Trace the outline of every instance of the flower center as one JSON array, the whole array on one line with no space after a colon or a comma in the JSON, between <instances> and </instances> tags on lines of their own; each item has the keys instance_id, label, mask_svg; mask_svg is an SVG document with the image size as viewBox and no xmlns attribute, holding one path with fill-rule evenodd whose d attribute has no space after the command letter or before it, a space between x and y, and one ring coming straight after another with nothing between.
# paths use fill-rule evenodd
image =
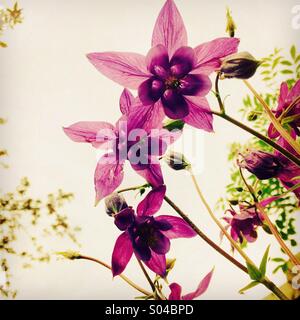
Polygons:
<instances>
[{"instance_id":1,"label":"flower center","mask_svg":"<svg viewBox=\"0 0 300 320\"><path fill-rule=\"evenodd\" d=\"M172 76L168 77L165 81L165 85L167 89L177 89L180 85L180 81L176 78L177 77Z\"/></svg>"}]
</instances>

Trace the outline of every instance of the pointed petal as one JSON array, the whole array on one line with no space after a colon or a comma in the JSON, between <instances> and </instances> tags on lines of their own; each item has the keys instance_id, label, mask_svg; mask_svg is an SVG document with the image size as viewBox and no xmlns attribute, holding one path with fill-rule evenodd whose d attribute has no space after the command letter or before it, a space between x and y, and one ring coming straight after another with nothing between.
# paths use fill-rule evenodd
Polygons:
<instances>
[{"instance_id":1,"label":"pointed petal","mask_svg":"<svg viewBox=\"0 0 300 320\"><path fill-rule=\"evenodd\" d=\"M288 96L288 98L291 102L296 99L296 98L300 96L300 80L298 80L292 88Z\"/></svg>"},{"instance_id":2,"label":"pointed petal","mask_svg":"<svg viewBox=\"0 0 300 320\"><path fill-rule=\"evenodd\" d=\"M72 141L76 142L80 142L91 143L94 147L98 148L102 146L106 147L108 142L114 140L116 137L115 130L114 126L109 123L105 122L81 121L83 122L78 122L68 127L62 128L66 134Z\"/></svg>"},{"instance_id":3,"label":"pointed petal","mask_svg":"<svg viewBox=\"0 0 300 320\"><path fill-rule=\"evenodd\" d=\"M96 204L105 197L112 193L121 183L123 179L124 174L123 169L123 163L118 162L114 154L106 154L99 160L95 170L94 181L96 193Z\"/></svg>"},{"instance_id":4,"label":"pointed petal","mask_svg":"<svg viewBox=\"0 0 300 320\"><path fill-rule=\"evenodd\" d=\"M170 296L169 294L168 300L181 300L181 296L182 288L179 284L175 283L173 283L169 285L169 287L171 291Z\"/></svg>"},{"instance_id":5,"label":"pointed petal","mask_svg":"<svg viewBox=\"0 0 300 320\"><path fill-rule=\"evenodd\" d=\"M193 292L183 296L182 299L185 300L192 300L198 297L204 293L208 288L209 284L210 284L214 269L212 269L203 279L200 283L197 289Z\"/></svg>"},{"instance_id":6,"label":"pointed petal","mask_svg":"<svg viewBox=\"0 0 300 320\"><path fill-rule=\"evenodd\" d=\"M119 101L120 106L120 110L123 115L128 115L132 109L133 106L136 101L136 100L133 95L129 90L125 88L122 93L120 97L120 103Z\"/></svg>"},{"instance_id":7,"label":"pointed petal","mask_svg":"<svg viewBox=\"0 0 300 320\"><path fill-rule=\"evenodd\" d=\"M154 187L157 187L164 184L164 182L160 164L158 163L150 163L147 165L131 164L133 169L140 175L149 183ZM151 160L148 161L151 162Z\"/></svg>"},{"instance_id":8,"label":"pointed petal","mask_svg":"<svg viewBox=\"0 0 300 320\"><path fill-rule=\"evenodd\" d=\"M127 118L128 124L128 131L135 129L143 129L147 132L150 132L152 128L158 129L162 127L162 123L165 117L165 114L162 106L160 102L158 102L153 105L145 106L140 104L136 106L128 116Z\"/></svg>"},{"instance_id":9,"label":"pointed petal","mask_svg":"<svg viewBox=\"0 0 300 320\"><path fill-rule=\"evenodd\" d=\"M152 251L151 254L151 259L148 261L144 261L144 262L148 268L152 270L154 272L162 277L165 277L166 273L166 256L157 254L156 253Z\"/></svg>"},{"instance_id":10,"label":"pointed petal","mask_svg":"<svg viewBox=\"0 0 300 320\"><path fill-rule=\"evenodd\" d=\"M132 244L130 238L129 234L127 232L123 232L117 239L113 250L112 259L112 272L114 277L122 273L126 267L132 256L133 252Z\"/></svg>"},{"instance_id":11,"label":"pointed petal","mask_svg":"<svg viewBox=\"0 0 300 320\"><path fill-rule=\"evenodd\" d=\"M149 216L154 214L161 208L166 191L166 186L162 185L150 191L146 196L139 204L137 208L137 214L140 216Z\"/></svg>"},{"instance_id":12,"label":"pointed petal","mask_svg":"<svg viewBox=\"0 0 300 320\"><path fill-rule=\"evenodd\" d=\"M205 97L191 96L185 96L186 102L187 100L189 110L189 114L183 119L184 122L196 128L201 129L202 129L208 132L212 132L213 130L213 116L210 109L207 99Z\"/></svg>"},{"instance_id":13,"label":"pointed petal","mask_svg":"<svg viewBox=\"0 0 300 320\"><path fill-rule=\"evenodd\" d=\"M145 56L139 54L133 53L111 52L105 52L103 53L91 53L87 55L88 58L93 65L104 75L110 79L121 85L130 89L137 89L142 82L146 80L150 76L146 68Z\"/></svg>"},{"instance_id":14,"label":"pointed petal","mask_svg":"<svg viewBox=\"0 0 300 320\"><path fill-rule=\"evenodd\" d=\"M225 57L236 52L238 48L239 43L239 39L235 38L217 38L215 40L201 44L194 49L197 61L196 66L193 71L193 73L209 74L214 71L219 67L221 62L221 58Z\"/></svg>"},{"instance_id":15,"label":"pointed petal","mask_svg":"<svg viewBox=\"0 0 300 320\"><path fill-rule=\"evenodd\" d=\"M187 33L181 16L173 0L167 0L164 6L160 12L155 25L152 37L152 47L160 44L164 45L167 49L170 57L179 48L187 45Z\"/></svg>"},{"instance_id":16,"label":"pointed petal","mask_svg":"<svg viewBox=\"0 0 300 320\"><path fill-rule=\"evenodd\" d=\"M182 238L189 238L194 237L198 234L181 218L167 215L161 215L157 217L156 216L155 221L156 221L169 223L172 227L172 228L166 231L162 231L164 235L168 237L169 239Z\"/></svg>"},{"instance_id":17,"label":"pointed petal","mask_svg":"<svg viewBox=\"0 0 300 320\"><path fill-rule=\"evenodd\" d=\"M285 82L283 82L280 87L280 92L278 100L278 106L277 111L282 111L283 108L286 103L286 99L287 99L289 93L289 89L287 83Z\"/></svg>"}]
</instances>

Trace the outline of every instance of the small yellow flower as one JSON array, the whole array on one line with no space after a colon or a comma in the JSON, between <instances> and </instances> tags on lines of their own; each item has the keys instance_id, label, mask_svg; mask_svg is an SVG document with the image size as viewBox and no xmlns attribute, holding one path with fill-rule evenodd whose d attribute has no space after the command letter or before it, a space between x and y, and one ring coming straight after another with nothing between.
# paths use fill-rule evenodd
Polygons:
<instances>
[{"instance_id":1,"label":"small yellow flower","mask_svg":"<svg viewBox=\"0 0 300 320\"><path fill-rule=\"evenodd\" d=\"M18 8L18 2L16 2L13 7L12 9L7 8L7 11L9 15L10 23L11 26L16 25L18 23L22 23L22 19L23 19L21 15L22 15L22 9Z\"/></svg>"}]
</instances>

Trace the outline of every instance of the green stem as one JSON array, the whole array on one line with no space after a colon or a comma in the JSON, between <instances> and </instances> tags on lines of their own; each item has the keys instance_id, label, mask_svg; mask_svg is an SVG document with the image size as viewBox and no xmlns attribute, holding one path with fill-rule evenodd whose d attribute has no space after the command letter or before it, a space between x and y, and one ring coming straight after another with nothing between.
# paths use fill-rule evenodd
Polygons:
<instances>
[{"instance_id":1,"label":"green stem","mask_svg":"<svg viewBox=\"0 0 300 320\"><path fill-rule=\"evenodd\" d=\"M147 296L151 296L153 294L149 292L142 288L127 277L124 275L122 274L118 276L121 278L126 282L132 287L143 294ZM109 265L102 261L92 257L81 255L75 258L78 259L82 259L91 261L101 265L102 266L110 270L113 269Z\"/></svg>"},{"instance_id":2,"label":"green stem","mask_svg":"<svg viewBox=\"0 0 300 320\"><path fill-rule=\"evenodd\" d=\"M282 126L281 124L270 109L269 107L264 100L252 86L247 80L243 80L245 84L262 105L264 109L266 114L267 114L275 128L290 146L300 155L300 146L298 142L292 138L292 137Z\"/></svg>"},{"instance_id":3,"label":"green stem","mask_svg":"<svg viewBox=\"0 0 300 320\"><path fill-rule=\"evenodd\" d=\"M217 225L231 244L238 252L248 265L250 265L254 268L259 272L258 268L255 264L242 249L232 238L224 227L214 214L204 196L194 175L190 168L190 174L199 197L213 220ZM285 300L289 300L280 290L278 287L265 276L259 282L263 284L281 299ZM279 296L278 294L279 290L280 292ZM276 288L276 290L273 289Z\"/></svg>"},{"instance_id":4,"label":"green stem","mask_svg":"<svg viewBox=\"0 0 300 320\"><path fill-rule=\"evenodd\" d=\"M214 114L235 125L253 135L266 143L272 147L277 150L283 155L289 159L297 165L300 166L300 159L296 156L273 141L266 136L247 126L239 121L231 117L225 113L225 108L223 103L221 97L219 89L219 74L217 74L215 84L215 92L217 99L221 112L213 111L211 112ZM264 102L262 98L259 96L262 101Z\"/></svg>"},{"instance_id":5,"label":"green stem","mask_svg":"<svg viewBox=\"0 0 300 320\"><path fill-rule=\"evenodd\" d=\"M235 119L226 114L214 111L212 111L212 113L239 127L244 130L255 136L269 145L280 152L280 153L293 162L297 165L300 166L300 159L296 156L291 153L287 150L282 147L275 142L264 135L249 127Z\"/></svg>"}]
</instances>

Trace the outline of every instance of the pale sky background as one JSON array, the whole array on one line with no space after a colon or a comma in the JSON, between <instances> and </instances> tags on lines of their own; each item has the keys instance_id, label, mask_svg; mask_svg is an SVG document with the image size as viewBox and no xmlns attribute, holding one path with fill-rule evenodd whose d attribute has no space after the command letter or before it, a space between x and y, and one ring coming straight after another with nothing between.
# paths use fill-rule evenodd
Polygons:
<instances>
[{"instance_id":1,"label":"pale sky background","mask_svg":"<svg viewBox=\"0 0 300 320\"><path fill-rule=\"evenodd\" d=\"M24 8L24 23L5 36L10 47L0 50L1 116L8 119L8 123L1 128L1 145L9 150L10 170L1 170L1 191L5 192L13 189L25 174L32 181L32 195L40 197L59 188L75 193L75 200L64 208L71 222L83 228L78 237L82 245L81 252L109 262L114 242L119 232L105 213L102 202L96 209L93 205L94 201L93 174L96 163L96 152L90 146L71 142L62 132L62 127L81 120L98 120L115 122L119 116L118 101L122 88L100 74L86 59L85 53L116 50L138 52L144 54L149 50L152 31L157 16L163 4L164 0L64 0L19 0L20 6ZM176 2L185 22L191 46L225 35L225 9L227 5L231 8L238 28L237 36L241 38L240 51L248 50L257 58L264 57L273 51L274 47L288 48L299 40L300 30L293 30L291 26L292 15L291 10L298 2L294 0L281 1L199 0L178 0ZM138 294L120 279L112 280L111 273L99 266L89 262L58 260L54 258L50 264L40 264L31 269L22 270L20 261L13 264L14 284L19 290L19 299L131 299ZM214 251L199 238L174 241L169 257L177 257L176 267L169 279L183 285L184 293L193 290L201 278L215 265L216 269L210 288L201 299L238 299L261 298L268 293L261 285L242 296L237 291L250 282L247 276ZM221 120L215 119L215 134L203 134L200 159L206 170L197 176L212 207L223 193L228 180L227 145L233 141L243 141L249 136ZM219 230L212 222L199 202L188 176L180 172L174 172L165 166L164 173L169 195L215 241L219 242ZM248 92L241 82L232 80L222 84L223 96L231 94L226 103L230 113L236 116L242 97ZM247 250L250 256L259 263L265 249L271 243L271 256L279 253L278 247L271 237L260 232L258 241ZM69 242L47 239L44 244L52 252L77 248ZM148 286L133 259L125 273L141 285ZM129 168L125 171L124 187L140 184L144 181ZM272 276L271 271L274 265L270 264L269 275L279 284L285 280L282 275ZM174 213L166 204L161 211L165 214ZM250 81L259 88L259 76ZM210 95L213 108L217 107L214 98ZM133 207L138 203L129 195ZM224 242L223 247L229 249L228 245Z\"/></svg>"}]
</instances>

